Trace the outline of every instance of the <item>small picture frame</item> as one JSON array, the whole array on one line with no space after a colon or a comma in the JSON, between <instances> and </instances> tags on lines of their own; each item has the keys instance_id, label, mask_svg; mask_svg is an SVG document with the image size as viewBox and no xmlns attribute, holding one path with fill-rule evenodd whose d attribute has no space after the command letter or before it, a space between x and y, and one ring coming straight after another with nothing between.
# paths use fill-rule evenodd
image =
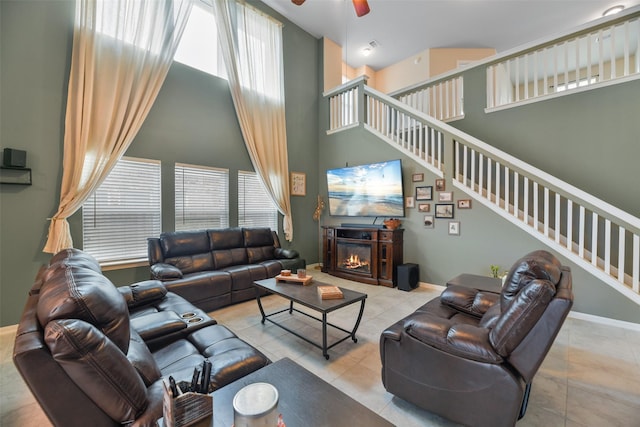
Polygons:
<instances>
[{"instance_id":1,"label":"small picture frame","mask_svg":"<svg viewBox=\"0 0 640 427\"><path fill-rule=\"evenodd\" d=\"M423 200L433 200L433 186L419 186L421 187L416 187L416 200L420 201Z\"/></svg>"},{"instance_id":2,"label":"small picture frame","mask_svg":"<svg viewBox=\"0 0 640 427\"><path fill-rule=\"evenodd\" d=\"M306 173L300 172L291 172L291 195L296 196L306 196Z\"/></svg>"},{"instance_id":3,"label":"small picture frame","mask_svg":"<svg viewBox=\"0 0 640 427\"><path fill-rule=\"evenodd\" d=\"M452 202L453 200L453 192L442 192L438 194L438 201L441 202Z\"/></svg>"},{"instance_id":4,"label":"small picture frame","mask_svg":"<svg viewBox=\"0 0 640 427\"><path fill-rule=\"evenodd\" d=\"M472 204L471 199L461 199L457 201L457 208L460 209L471 209Z\"/></svg>"},{"instance_id":5,"label":"small picture frame","mask_svg":"<svg viewBox=\"0 0 640 427\"><path fill-rule=\"evenodd\" d=\"M456 235L456 236L460 235L460 222L458 221L450 221L448 224L448 234L451 235Z\"/></svg>"},{"instance_id":6,"label":"small picture frame","mask_svg":"<svg viewBox=\"0 0 640 427\"><path fill-rule=\"evenodd\" d=\"M436 191L445 191L445 180L443 179L436 179L435 182Z\"/></svg>"},{"instance_id":7,"label":"small picture frame","mask_svg":"<svg viewBox=\"0 0 640 427\"><path fill-rule=\"evenodd\" d=\"M424 173L414 173L416 174L412 174L412 182L423 182L424 180Z\"/></svg>"},{"instance_id":8,"label":"small picture frame","mask_svg":"<svg viewBox=\"0 0 640 427\"><path fill-rule=\"evenodd\" d=\"M434 217L431 215L425 215L423 221L425 229L426 228L434 228Z\"/></svg>"},{"instance_id":9,"label":"small picture frame","mask_svg":"<svg viewBox=\"0 0 640 427\"><path fill-rule=\"evenodd\" d=\"M438 218L444 218L453 219L454 217L454 204L450 203L448 204L436 204L435 207L435 217Z\"/></svg>"},{"instance_id":10,"label":"small picture frame","mask_svg":"<svg viewBox=\"0 0 640 427\"><path fill-rule=\"evenodd\" d=\"M419 203L418 206L418 211L423 213L430 212L431 210L431 205L427 203Z\"/></svg>"},{"instance_id":11,"label":"small picture frame","mask_svg":"<svg viewBox=\"0 0 640 427\"><path fill-rule=\"evenodd\" d=\"M408 208L414 208L415 206L415 204L414 197L410 196L405 198L405 207Z\"/></svg>"}]
</instances>

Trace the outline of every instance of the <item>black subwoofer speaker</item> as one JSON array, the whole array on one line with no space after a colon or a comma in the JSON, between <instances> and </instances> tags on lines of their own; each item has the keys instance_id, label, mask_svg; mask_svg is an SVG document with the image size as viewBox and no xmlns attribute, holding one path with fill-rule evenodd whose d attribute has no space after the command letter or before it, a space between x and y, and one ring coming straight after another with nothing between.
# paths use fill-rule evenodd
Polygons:
<instances>
[{"instance_id":1,"label":"black subwoofer speaker","mask_svg":"<svg viewBox=\"0 0 640 427\"><path fill-rule=\"evenodd\" d=\"M397 266L397 279L398 289L405 291L410 291L418 286L419 278L419 265L412 263L408 263Z\"/></svg>"},{"instance_id":2,"label":"black subwoofer speaker","mask_svg":"<svg viewBox=\"0 0 640 427\"><path fill-rule=\"evenodd\" d=\"M26 167L26 151L9 148L5 148L3 152L3 166L7 167L22 168Z\"/></svg>"}]
</instances>

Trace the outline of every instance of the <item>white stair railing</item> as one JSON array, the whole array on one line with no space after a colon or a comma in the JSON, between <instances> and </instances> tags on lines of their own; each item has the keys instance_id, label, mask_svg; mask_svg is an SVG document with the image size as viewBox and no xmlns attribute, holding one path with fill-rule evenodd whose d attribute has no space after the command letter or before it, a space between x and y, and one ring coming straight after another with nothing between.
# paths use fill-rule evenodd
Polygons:
<instances>
[{"instance_id":1,"label":"white stair railing","mask_svg":"<svg viewBox=\"0 0 640 427\"><path fill-rule=\"evenodd\" d=\"M588 87L602 86L640 78L640 12L634 12L622 17L585 29L581 29L573 33L503 58L499 61L490 63L487 67L487 110L489 111L556 96L559 92L584 90Z\"/></svg>"},{"instance_id":2,"label":"white stair railing","mask_svg":"<svg viewBox=\"0 0 640 427\"><path fill-rule=\"evenodd\" d=\"M640 219L631 215L516 158L392 98L366 86L364 79L358 79L326 93L331 110L352 93L358 94L354 102L339 105L340 114L330 110L330 133L358 126L362 126L440 177L449 176L456 187L582 267L635 302L640 305ZM332 120L335 116L355 118L355 121ZM346 115L345 108L350 110Z\"/></svg>"},{"instance_id":3,"label":"white stair railing","mask_svg":"<svg viewBox=\"0 0 640 427\"><path fill-rule=\"evenodd\" d=\"M463 79L462 74L445 79L431 82L412 90L403 90L401 94L395 98L403 103L410 106L415 109L442 121L447 122L464 118L464 104Z\"/></svg>"}]
</instances>

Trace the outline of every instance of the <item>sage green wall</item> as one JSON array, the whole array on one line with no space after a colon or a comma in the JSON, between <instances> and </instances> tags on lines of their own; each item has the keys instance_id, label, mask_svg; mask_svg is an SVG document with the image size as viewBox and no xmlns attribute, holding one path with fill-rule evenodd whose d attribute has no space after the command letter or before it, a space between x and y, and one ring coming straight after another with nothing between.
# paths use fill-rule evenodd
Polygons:
<instances>
[{"instance_id":1,"label":"sage green wall","mask_svg":"<svg viewBox=\"0 0 640 427\"><path fill-rule=\"evenodd\" d=\"M2 100L1 146L27 150L28 166L33 169L34 185L27 187L1 185L0 230L0 325L16 324L38 267L48 260L49 255L42 253L48 224L46 218L53 215L59 198L66 95L71 50L74 1L2 1L0 5L1 22ZM172 230L174 221L174 201L173 164L179 162L228 168L230 172L230 225L237 225L237 170L253 170L241 136L227 82L178 63L174 63L152 109L126 155L162 160L162 184L163 230ZM283 28L286 110L290 170L307 173L307 196L291 198L294 223L294 240L289 244L281 234L282 246L294 248L310 263L316 262L318 253L317 224L312 219L318 188L317 142L318 138L318 93L316 89L319 69L317 40L260 3L254 4L285 23ZM148 267L108 271L104 273L116 284L121 285L148 278ZM76 248L82 246L81 215L79 211L69 220Z\"/></svg>"},{"instance_id":2,"label":"sage green wall","mask_svg":"<svg viewBox=\"0 0 640 427\"><path fill-rule=\"evenodd\" d=\"M465 73L465 119L451 124L587 191L635 215L640 211L640 202L633 174L635 164L640 156L638 140L640 122L637 118L640 87L638 81L491 114L484 114L484 75L482 71L471 70ZM461 222L461 236L450 236L447 232L447 219L435 219L435 229L426 229L423 224L424 215L415 208L406 210L404 221L404 261L420 264L420 281L441 284L462 272L489 275L492 263L508 269L518 257L534 250L546 247L536 239L480 204L475 202L470 210L455 210L455 220ZM320 134L320 191L326 199L327 191L325 169L344 166L346 162L353 165L398 158L402 158L405 195L413 195L417 185L434 185L436 176L365 130L358 128L330 135ZM565 258L560 256L561 261L572 268L575 298L574 311L640 324L640 311L637 305ZM325 210L322 224L371 223L371 218L330 217ZM320 125L328 123L326 100L321 100ZM425 181L419 184L411 183L411 174L425 173ZM453 188L449 179L446 188L453 191L455 200L468 197Z\"/></svg>"}]
</instances>

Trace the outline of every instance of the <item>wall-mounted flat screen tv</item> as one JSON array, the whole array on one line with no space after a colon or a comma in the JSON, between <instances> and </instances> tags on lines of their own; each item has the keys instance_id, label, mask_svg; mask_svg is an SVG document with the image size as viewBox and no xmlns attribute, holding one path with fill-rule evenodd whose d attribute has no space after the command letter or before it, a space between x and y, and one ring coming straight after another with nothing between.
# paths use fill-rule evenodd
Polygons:
<instances>
[{"instance_id":1,"label":"wall-mounted flat screen tv","mask_svg":"<svg viewBox=\"0 0 640 427\"><path fill-rule=\"evenodd\" d=\"M327 170L329 209L330 215L337 216L379 217L404 217L403 186L401 160L394 160L364 165Z\"/></svg>"}]
</instances>

